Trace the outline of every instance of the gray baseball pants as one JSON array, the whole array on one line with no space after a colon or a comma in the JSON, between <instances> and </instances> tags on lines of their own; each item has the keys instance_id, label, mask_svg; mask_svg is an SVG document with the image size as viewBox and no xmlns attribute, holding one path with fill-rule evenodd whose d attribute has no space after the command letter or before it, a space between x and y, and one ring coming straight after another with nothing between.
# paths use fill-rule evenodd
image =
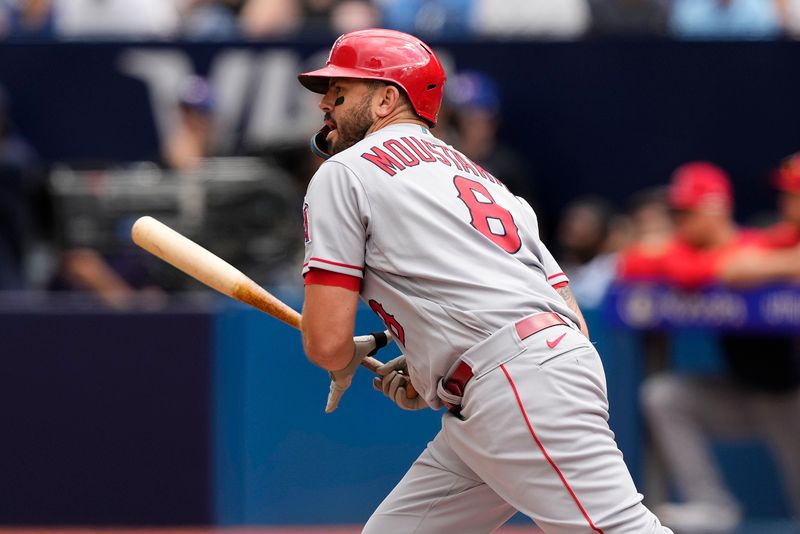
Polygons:
<instances>
[{"instance_id":1,"label":"gray baseball pants","mask_svg":"<svg viewBox=\"0 0 800 534\"><path fill-rule=\"evenodd\" d=\"M724 377L692 377L665 373L648 379L642 387L642 403L651 431L681 494L687 501L738 508L738 504L723 482L711 453L709 441L713 438L739 439L756 437L763 439L770 448L784 477L785 488L796 517L800 517L800 389L780 394L749 391Z\"/></svg>"},{"instance_id":2,"label":"gray baseball pants","mask_svg":"<svg viewBox=\"0 0 800 534\"><path fill-rule=\"evenodd\" d=\"M576 329L563 325L553 326L521 340L511 324L461 356L472 365L474 377L465 385L460 416L447 412L442 416L442 429L374 513L362 531L367 534L461 534L493 532L518 510L529 516L546 534L631 534L672 533L643 505L608 425L608 407L605 376L600 358L591 343Z\"/></svg>"}]
</instances>

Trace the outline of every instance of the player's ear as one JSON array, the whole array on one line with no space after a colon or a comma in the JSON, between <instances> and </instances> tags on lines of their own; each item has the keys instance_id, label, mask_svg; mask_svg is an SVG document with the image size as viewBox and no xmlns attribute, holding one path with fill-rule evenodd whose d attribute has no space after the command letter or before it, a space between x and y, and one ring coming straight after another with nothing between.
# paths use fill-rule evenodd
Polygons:
<instances>
[{"instance_id":1,"label":"player's ear","mask_svg":"<svg viewBox=\"0 0 800 534\"><path fill-rule=\"evenodd\" d=\"M401 94L398 88L390 84L386 84L381 87L375 92L375 96L373 101L375 114L380 118L385 117L397 109L397 107L402 105L402 101Z\"/></svg>"}]
</instances>

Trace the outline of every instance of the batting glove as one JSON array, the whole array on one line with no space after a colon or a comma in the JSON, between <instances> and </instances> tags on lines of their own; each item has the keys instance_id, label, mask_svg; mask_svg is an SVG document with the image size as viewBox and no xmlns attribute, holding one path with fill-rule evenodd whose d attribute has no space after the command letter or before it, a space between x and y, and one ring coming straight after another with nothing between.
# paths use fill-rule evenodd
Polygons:
<instances>
[{"instance_id":1,"label":"batting glove","mask_svg":"<svg viewBox=\"0 0 800 534\"><path fill-rule=\"evenodd\" d=\"M373 378L373 387L378 391L380 391L402 409L411 411L423 409L429 406L421 396L409 399L406 392L406 386L411 383L410 379L408 375L408 370L405 356L400 356L397 358L393 359L377 369L380 378Z\"/></svg>"},{"instance_id":2,"label":"batting glove","mask_svg":"<svg viewBox=\"0 0 800 534\"><path fill-rule=\"evenodd\" d=\"M374 355L378 350L386 345L389 338L385 332L377 332L366 335L353 337L353 340L355 345L352 359L347 366L340 370L328 372L331 378L330 387L327 402L325 409L325 413L331 413L338 407L340 400L344 393L350 386L354 375L364 358Z\"/></svg>"}]
</instances>

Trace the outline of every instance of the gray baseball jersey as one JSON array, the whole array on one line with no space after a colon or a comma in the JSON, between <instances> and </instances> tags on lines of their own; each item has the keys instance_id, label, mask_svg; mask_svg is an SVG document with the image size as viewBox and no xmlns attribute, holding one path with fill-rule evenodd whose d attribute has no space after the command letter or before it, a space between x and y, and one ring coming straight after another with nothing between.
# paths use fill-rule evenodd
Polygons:
<instances>
[{"instance_id":1,"label":"gray baseball jersey","mask_svg":"<svg viewBox=\"0 0 800 534\"><path fill-rule=\"evenodd\" d=\"M537 218L526 201L513 195L499 180L417 124L399 124L383 128L325 162L311 180L305 200L306 244L304 275L311 267L362 278L360 297L384 320L407 359L410 375L416 388L432 408L441 407L435 386L461 354L507 324L536 312L553 311L577 323L577 317L552 287L568 280L539 237Z\"/></svg>"}]
</instances>

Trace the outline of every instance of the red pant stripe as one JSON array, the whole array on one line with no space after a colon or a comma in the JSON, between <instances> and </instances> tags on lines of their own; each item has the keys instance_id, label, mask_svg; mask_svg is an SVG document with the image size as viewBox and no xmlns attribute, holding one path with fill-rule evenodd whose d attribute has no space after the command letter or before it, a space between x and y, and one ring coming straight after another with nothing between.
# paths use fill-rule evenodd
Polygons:
<instances>
[{"instance_id":1,"label":"red pant stripe","mask_svg":"<svg viewBox=\"0 0 800 534\"><path fill-rule=\"evenodd\" d=\"M529 431L535 442L548 462L559 477L591 528L595 532L599 534L604 534L603 530L594 525L591 519L567 481L563 474L552 459L537 436L528 417L516 386L506 368L504 364L500 366L507 378L512 388L521 412L526 423Z\"/></svg>"}]
</instances>

